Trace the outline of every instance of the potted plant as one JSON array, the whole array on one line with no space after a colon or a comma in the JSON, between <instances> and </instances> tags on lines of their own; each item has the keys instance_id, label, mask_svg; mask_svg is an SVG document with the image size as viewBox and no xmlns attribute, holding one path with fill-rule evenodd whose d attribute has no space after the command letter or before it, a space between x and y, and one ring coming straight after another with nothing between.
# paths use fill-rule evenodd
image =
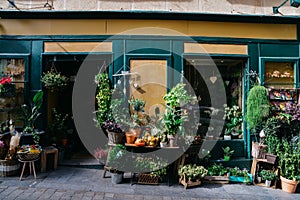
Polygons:
<instances>
[{"instance_id":1,"label":"potted plant","mask_svg":"<svg viewBox=\"0 0 300 200\"><path fill-rule=\"evenodd\" d=\"M66 88L67 85L69 81L69 78L63 75L59 72L58 72L54 69L52 69L48 71L43 73L41 80L42 84L43 82L44 87L48 89L53 92L56 91L60 91Z\"/></svg>"},{"instance_id":2,"label":"potted plant","mask_svg":"<svg viewBox=\"0 0 300 200\"><path fill-rule=\"evenodd\" d=\"M260 175L263 181L264 180L265 182L265 184L268 188L269 187L271 186L271 182L275 180L277 180L278 176L277 175L274 171L270 170L269 170L264 169L260 171Z\"/></svg>"},{"instance_id":3,"label":"potted plant","mask_svg":"<svg viewBox=\"0 0 300 200\"><path fill-rule=\"evenodd\" d=\"M41 134L45 132L41 131L37 131L39 130L35 129L35 123L36 119L42 114L39 111L42 105L43 101L43 91L40 90L34 95L32 103L28 105L27 104L23 104L21 107L24 115L24 127L21 135L21 139L20 143L22 144L22 139L24 139L24 137L29 136L33 137L33 141L35 144L39 144Z\"/></svg>"},{"instance_id":4,"label":"potted plant","mask_svg":"<svg viewBox=\"0 0 300 200\"><path fill-rule=\"evenodd\" d=\"M221 149L223 149L224 157L224 161L229 161L231 156L234 154L234 150L231 150L229 146L228 146L224 148Z\"/></svg>"},{"instance_id":5,"label":"potted plant","mask_svg":"<svg viewBox=\"0 0 300 200\"><path fill-rule=\"evenodd\" d=\"M251 130L250 131L254 133L256 142L252 142L252 156L255 158L261 158L262 154L260 150L264 151L265 147L262 143L259 143L257 136L259 132L260 132L262 128L261 128L264 121L269 115L270 110L269 99L269 94L266 88L265 87L258 84L255 84L250 90L247 99L246 103L247 107L245 119L247 123L247 127Z\"/></svg>"},{"instance_id":6,"label":"potted plant","mask_svg":"<svg viewBox=\"0 0 300 200\"><path fill-rule=\"evenodd\" d=\"M10 97L15 96L16 92L16 85L12 83L10 82L12 82L11 77L7 76L9 77L2 77L0 80L0 96L3 97Z\"/></svg>"},{"instance_id":7,"label":"potted plant","mask_svg":"<svg viewBox=\"0 0 300 200\"><path fill-rule=\"evenodd\" d=\"M67 127L66 123L68 118L68 114L59 113L56 108L52 108L52 120L49 126L49 132L51 133L52 137L52 141L56 143L59 141L61 141L62 146L66 146L67 144L68 134Z\"/></svg>"},{"instance_id":8,"label":"potted plant","mask_svg":"<svg viewBox=\"0 0 300 200\"><path fill-rule=\"evenodd\" d=\"M101 127L107 131L108 135L108 143L111 144L121 144L123 143L124 133L120 125L114 121L107 121L103 122Z\"/></svg>"},{"instance_id":9,"label":"potted plant","mask_svg":"<svg viewBox=\"0 0 300 200\"><path fill-rule=\"evenodd\" d=\"M131 98L132 99L128 100L128 102L130 105L133 111L138 112L144 112L144 107L146 103L144 100L136 98L133 97L135 96L131 96Z\"/></svg>"},{"instance_id":10,"label":"potted plant","mask_svg":"<svg viewBox=\"0 0 300 200\"><path fill-rule=\"evenodd\" d=\"M295 137L291 142L288 142L285 138L282 143L278 144L277 148L280 149L276 152L278 152L279 160L280 178L281 182L282 190L290 193L294 193L300 180L300 170L299 166L300 154L300 142L299 137Z\"/></svg>"},{"instance_id":11,"label":"potted plant","mask_svg":"<svg viewBox=\"0 0 300 200\"><path fill-rule=\"evenodd\" d=\"M180 178L179 182L184 185L184 189L185 189L190 186L194 186L199 185L201 184L201 180L207 175L208 171L207 169L206 169L202 166L198 166L195 164L186 164L188 165L181 166L178 171L178 176L179 174Z\"/></svg>"},{"instance_id":12,"label":"potted plant","mask_svg":"<svg viewBox=\"0 0 300 200\"><path fill-rule=\"evenodd\" d=\"M109 151L107 159L107 164L110 169L111 176L111 180L113 184L118 184L122 182L124 173L124 166L126 162L126 147L120 144L115 145L117 146L111 147L113 148Z\"/></svg>"}]
</instances>

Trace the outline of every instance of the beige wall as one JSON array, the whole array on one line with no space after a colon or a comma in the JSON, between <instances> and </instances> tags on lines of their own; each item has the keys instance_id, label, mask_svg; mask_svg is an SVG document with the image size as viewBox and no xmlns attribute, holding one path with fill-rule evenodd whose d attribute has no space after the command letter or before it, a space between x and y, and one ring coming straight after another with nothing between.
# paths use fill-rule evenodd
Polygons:
<instances>
[{"instance_id":1,"label":"beige wall","mask_svg":"<svg viewBox=\"0 0 300 200\"><path fill-rule=\"evenodd\" d=\"M87 11L94 10L104 11L111 10L117 11L122 10L144 10L182 12L216 13L231 14L246 14L269 15L274 15L272 9L273 6L278 6L285 0L153 0L155 1L147 0L49 0L51 5L53 1L54 10L83 10ZM14 0L16 5L23 10L46 10L50 7L43 7L48 0ZM284 15L300 15L300 8L295 8L290 6L288 1L279 11ZM14 9L9 7L9 2L2 0L0 3L1 10Z\"/></svg>"}]
</instances>

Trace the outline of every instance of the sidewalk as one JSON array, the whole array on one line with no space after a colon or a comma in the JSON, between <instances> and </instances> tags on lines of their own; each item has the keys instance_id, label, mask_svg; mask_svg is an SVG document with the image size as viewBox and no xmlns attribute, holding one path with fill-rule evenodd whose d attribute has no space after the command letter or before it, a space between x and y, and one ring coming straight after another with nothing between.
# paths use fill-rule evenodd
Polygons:
<instances>
[{"instance_id":1,"label":"sidewalk","mask_svg":"<svg viewBox=\"0 0 300 200\"><path fill-rule=\"evenodd\" d=\"M147 185L139 185L137 184L131 185L128 176L130 174L125 174L125 182L121 184L113 185L109 178L102 179L103 170L99 169L91 169L59 166L58 170L44 173L37 173L37 178L35 181L33 176L24 176L23 180L19 182L19 177L0 177L0 199L6 199L10 200L19 199L28 199L32 200L39 199L51 199L55 200L66 199L86 200L91 199L114 199L163 200L182 199L186 200L199 199L253 199L272 199L293 200L300 199L300 193L294 194L290 194L278 189L274 189L250 185L238 184L204 184L199 187L191 188L184 190L182 185L174 185L170 186L163 184L157 186Z\"/></svg>"}]
</instances>

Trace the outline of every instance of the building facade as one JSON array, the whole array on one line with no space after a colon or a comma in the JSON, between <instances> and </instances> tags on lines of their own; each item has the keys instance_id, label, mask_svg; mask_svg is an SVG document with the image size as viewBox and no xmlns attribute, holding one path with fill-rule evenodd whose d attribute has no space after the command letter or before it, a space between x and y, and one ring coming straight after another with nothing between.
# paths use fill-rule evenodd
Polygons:
<instances>
[{"instance_id":1,"label":"building facade","mask_svg":"<svg viewBox=\"0 0 300 200\"><path fill-rule=\"evenodd\" d=\"M256 73L261 81L272 90L296 93L300 85L299 80L299 29L299 9L288 2L274 12L274 8L279 6L285 1L277 0L240 1L230 0L208 1L193 0L185 1L145 1L141 0L113 1L104 0L74 1L45 0L31 1L0 1L0 55L2 76L11 75L17 86L17 95L13 98L3 100L1 118L14 117L18 115L14 108L18 107L38 90L42 89L41 77L42 73L54 67L74 81L82 65L89 65L97 72L103 66L107 67L112 83L117 85L124 70L139 74L138 78L132 75L128 83L132 85L130 92L136 96L146 99L149 113L153 112L161 103L161 96L184 77L190 85L197 97L200 108L200 125L198 134L217 141L214 157L218 159L221 155L221 147L228 145L236 150L235 157L240 159L242 165L248 165L251 158L251 135L244 122L241 133L233 141L224 141L220 138L223 126L213 126L214 101L220 104L237 105L244 111L246 107L245 101L251 84L251 76ZM44 119L40 121L40 126L46 128L48 123L47 116L51 113L51 108L61 104L64 112L72 113L72 94L73 84L69 89L55 98L51 98L50 94L46 94L45 114ZM225 84L223 90L218 92L215 83ZM149 86L148 82L155 81L159 86ZM274 102L275 107L285 106L281 103ZM137 85L141 87L144 92L137 90ZM201 120L201 116L210 120Z\"/></svg>"}]
</instances>

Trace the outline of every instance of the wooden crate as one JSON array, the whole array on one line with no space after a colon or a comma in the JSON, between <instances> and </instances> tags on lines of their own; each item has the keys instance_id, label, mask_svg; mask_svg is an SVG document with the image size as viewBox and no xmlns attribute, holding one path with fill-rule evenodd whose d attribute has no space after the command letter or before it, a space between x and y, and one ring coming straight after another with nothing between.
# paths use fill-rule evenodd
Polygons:
<instances>
[{"instance_id":1,"label":"wooden crate","mask_svg":"<svg viewBox=\"0 0 300 200\"><path fill-rule=\"evenodd\" d=\"M212 183L225 184L229 183L229 176L205 176L203 182Z\"/></svg>"},{"instance_id":2,"label":"wooden crate","mask_svg":"<svg viewBox=\"0 0 300 200\"><path fill-rule=\"evenodd\" d=\"M197 186L201 185L201 181L200 180L192 181L187 180L185 174L184 174L180 177L179 182L179 183L183 185L185 190L189 187Z\"/></svg>"}]
</instances>

